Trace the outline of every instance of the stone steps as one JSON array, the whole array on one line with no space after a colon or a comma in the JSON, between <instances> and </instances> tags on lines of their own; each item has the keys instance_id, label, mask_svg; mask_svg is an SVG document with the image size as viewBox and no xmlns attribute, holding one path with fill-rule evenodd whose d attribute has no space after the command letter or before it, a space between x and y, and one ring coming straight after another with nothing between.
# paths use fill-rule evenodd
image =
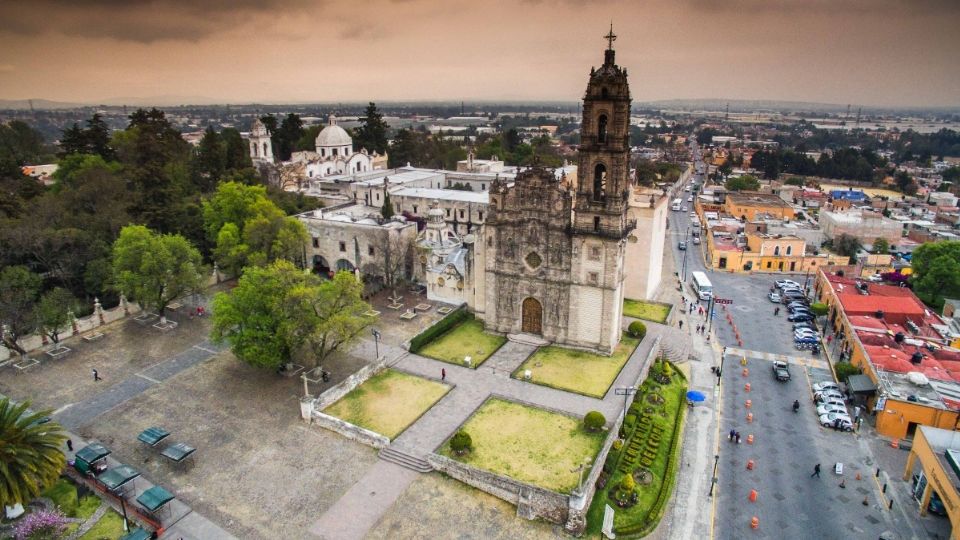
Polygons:
<instances>
[{"instance_id":1,"label":"stone steps","mask_svg":"<svg viewBox=\"0 0 960 540\"><path fill-rule=\"evenodd\" d=\"M540 347L541 346L545 346L550 344L550 342L543 339L538 336L522 333L516 334L507 334L507 340L523 344Z\"/></svg>"},{"instance_id":2,"label":"stone steps","mask_svg":"<svg viewBox=\"0 0 960 540\"><path fill-rule=\"evenodd\" d=\"M378 454L379 458L414 471L422 473L427 473L433 470L432 466L427 461L389 446L380 450Z\"/></svg>"}]
</instances>

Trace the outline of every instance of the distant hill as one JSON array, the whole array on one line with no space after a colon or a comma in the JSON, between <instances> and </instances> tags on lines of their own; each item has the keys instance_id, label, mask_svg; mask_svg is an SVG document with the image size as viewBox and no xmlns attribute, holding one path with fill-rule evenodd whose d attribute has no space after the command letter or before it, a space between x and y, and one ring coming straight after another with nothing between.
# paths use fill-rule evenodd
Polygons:
<instances>
[{"instance_id":1,"label":"distant hill","mask_svg":"<svg viewBox=\"0 0 960 540\"><path fill-rule=\"evenodd\" d=\"M81 108L88 105L77 103L62 102L42 99L34 99L32 100L34 109L70 109ZM8 100L0 99L0 109L12 110L27 110L31 108L30 100L25 99L21 100Z\"/></svg>"}]
</instances>

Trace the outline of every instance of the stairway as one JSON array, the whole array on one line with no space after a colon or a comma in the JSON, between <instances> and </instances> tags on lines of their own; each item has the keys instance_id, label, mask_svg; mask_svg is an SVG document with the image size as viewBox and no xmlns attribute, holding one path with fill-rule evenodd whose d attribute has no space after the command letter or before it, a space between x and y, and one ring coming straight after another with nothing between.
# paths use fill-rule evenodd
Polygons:
<instances>
[{"instance_id":1,"label":"stairway","mask_svg":"<svg viewBox=\"0 0 960 540\"><path fill-rule=\"evenodd\" d=\"M422 473L427 473L433 470L432 466L427 461L390 446L382 448L378 455L381 459L401 466L414 471Z\"/></svg>"},{"instance_id":2,"label":"stairway","mask_svg":"<svg viewBox=\"0 0 960 540\"><path fill-rule=\"evenodd\" d=\"M525 333L519 333L515 334L507 334L507 340L537 347L549 345L551 343L543 339L539 336Z\"/></svg>"}]
</instances>

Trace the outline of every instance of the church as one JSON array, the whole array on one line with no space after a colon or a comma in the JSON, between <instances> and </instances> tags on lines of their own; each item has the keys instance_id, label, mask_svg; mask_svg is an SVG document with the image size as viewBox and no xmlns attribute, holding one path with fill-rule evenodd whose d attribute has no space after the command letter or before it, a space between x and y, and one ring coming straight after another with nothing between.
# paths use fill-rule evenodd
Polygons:
<instances>
[{"instance_id":1,"label":"church","mask_svg":"<svg viewBox=\"0 0 960 540\"><path fill-rule=\"evenodd\" d=\"M483 232L486 266L484 319L487 330L506 334L521 333L538 335L548 342L611 353L620 341L624 278L624 260L627 237L636 224L627 219L630 181L629 119L631 102L626 70L616 65L612 31L602 67L591 70L583 105L578 169L580 181L575 186L537 165L518 174L512 186L497 182L491 187L489 213Z\"/></svg>"}]
</instances>

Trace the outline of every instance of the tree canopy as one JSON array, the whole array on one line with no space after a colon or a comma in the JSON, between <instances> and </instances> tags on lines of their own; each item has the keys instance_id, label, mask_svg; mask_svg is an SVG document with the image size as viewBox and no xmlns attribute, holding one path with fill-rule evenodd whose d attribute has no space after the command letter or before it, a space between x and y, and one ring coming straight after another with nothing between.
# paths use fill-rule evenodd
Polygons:
<instances>
[{"instance_id":1,"label":"tree canopy","mask_svg":"<svg viewBox=\"0 0 960 540\"><path fill-rule=\"evenodd\" d=\"M113 273L117 289L129 298L137 301L146 309L153 309L162 316L168 304L176 298L197 291L202 283L200 252L180 235L156 233L141 225L132 225L123 228L113 247Z\"/></svg>"},{"instance_id":2,"label":"tree canopy","mask_svg":"<svg viewBox=\"0 0 960 540\"><path fill-rule=\"evenodd\" d=\"M726 180L725 185L726 189L730 191L756 191L760 189L760 183L756 178L750 175L741 175L743 176L729 178Z\"/></svg>"},{"instance_id":3,"label":"tree canopy","mask_svg":"<svg viewBox=\"0 0 960 540\"><path fill-rule=\"evenodd\" d=\"M40 276L31 272L26 266L8 266L0 270L0 324L5 330L2 336L4 346L21 354L25 354L25 350L19 345L19 339L31 333L36 328L36 320L34 314L36 299L41 287L42 281Z\"/></svg>"},{"instance_id":4,"label":"tree canopy","mask_svg":"<svg viewBox=\"0 0 960 540\"><path fill-rule=\"evenodd\" d=\"M910 281L917 296L927 304L938 309L943 305L945 298L960 298L960 241L942 241L944 242L925 243L917 247L913 252L911 262L913 273Z\"/></svg>"},{"instance_id":5,"label":"tree canopy","mask_svg":"<svg viewBox=\"0 0 960 540\"><path fill-rule=\"evenodd\" d=\"M5 505L25 504L37 498L43 490L51 485L58 479L66 464L66 458L61 449L67 437L60 425L55 422L42 422L52 411L31 412L27 410L29 403L14 404L7 398L0 398L0 472L0 500Z\"/></svg>"},{"instance_id":6,"label":"tree canopy","mask_svg":"<svg viewBox=\"0 0 960 540\"><path fill-rule=\"evenodd\" d=\"M840 234L835 237L832 242L832 247L833 251L840 255L850 257L851 261L862 248L861 240L855 236L847 234Z\"/></svg>"},{"instance_id":7,"label":"tree canopy","mask_svg":"<svg viewBox=\"0 0 960 540\"><path fill-rule=\"evenodd\" d=\"M363 116L360 121L360 125L356 130L353 137L355 150L366 149L371 153L375 152L383 155L387 149L387 132L389 128L388 124L383 120L383 116L377 108L375 103L370 102L367 107Z\"/></svg>"}]
</instances>

